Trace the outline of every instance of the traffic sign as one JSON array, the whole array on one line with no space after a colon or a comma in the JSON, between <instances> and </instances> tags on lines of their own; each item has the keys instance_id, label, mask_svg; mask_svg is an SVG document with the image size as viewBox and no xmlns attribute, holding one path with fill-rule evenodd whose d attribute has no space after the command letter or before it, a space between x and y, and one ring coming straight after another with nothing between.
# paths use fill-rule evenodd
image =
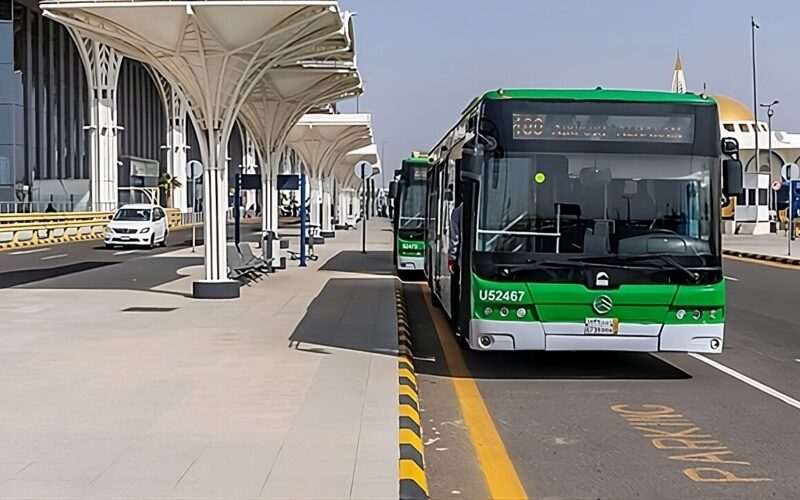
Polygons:
<instances>
[{"instance_id":1,"label":"traffic sign","mask_svg":"<svg viewBox=\"0 0 800 500\"><path fill-rule=\"evenodd\" d=\"M779 181L774 181L772 184L772 189L775 191L779 191L782 185L783 184Z\"/></svg>"},{"instance_id":2,"label":"traffic sign","mask_svg":"<svg viewBox=\"0 0 800 500\"><path fill-rule=\"evenodd\" d=\"M784 180L794 180L800 178L800 168L797 164L793 163L788 163L783 165L781 169L781 174Z\"/></svg>"},{"instance_id":3,"label":"traffic sign","mask_svg":"<svg viewBox=\"0 0 800 500\"><path fill-rule=\"evenodd\" d=\"M355 176L360 179L366 179L372 176L373 172L373 168L372 164L366 161L360 161L355 164L354 169Z\"/></svg>"},{"instance_id":4,"label":"traffic sign","mask_svg":"<svg viewBox=\"0 0 800 500\"><path fill-rule=\"evenodd\" d=\"M191 160L186 164L187 176L188 178L197 180L202 176L203 172L203 166L201 162L197 160Z\"/></svg>"}]
</instances>

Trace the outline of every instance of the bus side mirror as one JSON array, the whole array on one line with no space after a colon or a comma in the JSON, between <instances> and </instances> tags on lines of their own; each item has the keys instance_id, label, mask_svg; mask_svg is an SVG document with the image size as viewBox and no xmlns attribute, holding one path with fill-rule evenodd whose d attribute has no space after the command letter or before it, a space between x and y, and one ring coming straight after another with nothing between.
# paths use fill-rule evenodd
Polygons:
<instances>
[{"instance_id":1,"label":"bus side mirror","mask_svg":"<svg viewBox=\"0 0 800 500\"><path fill-rule=\"evenodd\" d=\"M388 192L388 197L391 199L395 199L397 196L397 185L396 181L391 181L389 185Z\"/></svg>"},{"instance_id":2,"label":"bus side mirror","mask_svg":"<svg viewBox=\"0 0 800 500\"><path fill-rule=\"evenodd\" d=\"M729 197L732 196L740 196L743 192L743 180L742 165L739 160L729 159L724 160L722 165L723 183L723 194Z\"/></svg>"},{"instance_id":3,"label":"bus side mirror","mask_svg":"<svg viewBox=\"0 0 800 500\"><path fill-rule=\"evenodd\" d=\"M734 138L723 138L721 141L721 145L722 153L730 157L735 157L739 152L739 146L738 141Z\"/></svg>"},{"instance_id":4,"label":"bus side mirror","mask_svg":"<svg viewBox=\"0 0 800 500\"><path fill-rule=\"evenodd\" d=\"M482 145L478 144L473 148L463 148L462 153L461 168L462 172L476 176L481 176L484 157L484 149Z\"/></svg>"}]
</instances>

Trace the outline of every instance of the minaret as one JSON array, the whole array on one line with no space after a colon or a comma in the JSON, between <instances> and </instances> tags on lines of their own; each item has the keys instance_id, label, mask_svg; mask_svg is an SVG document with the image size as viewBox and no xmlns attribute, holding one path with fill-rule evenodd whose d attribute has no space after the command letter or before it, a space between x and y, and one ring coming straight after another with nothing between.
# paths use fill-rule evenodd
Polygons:
<instances>
[{"instance_id":1,"label":"minaret","mask_svg":"<svg viewBox=\"0 0 800 500\"><path fill-rule=\"evenodd\" d=\"M685 77L679 53L678 51L675 64L672 82L672 86L671 91L677 93L687 93L686 82Z\"/></svg>"}]
</instances>

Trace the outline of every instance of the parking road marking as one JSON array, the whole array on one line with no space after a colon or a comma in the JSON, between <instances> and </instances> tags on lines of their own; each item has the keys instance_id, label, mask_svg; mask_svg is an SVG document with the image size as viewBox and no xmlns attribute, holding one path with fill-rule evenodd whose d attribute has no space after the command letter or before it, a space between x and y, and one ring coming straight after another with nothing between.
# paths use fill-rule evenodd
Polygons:
<instances>
[{"instance_id":1,"label":"parking road marking","mask_svg":"<svg viewBox=\"0 0 800 500\"><path fill-rule=\"evenodd\" d=\"M49 260L62 258L68 256L68 254L56 254L58 255L54 255L43 257L39 260Z\"/></svg>"},{"instance_id":2,"label":"parking road marking","mask_svg":"<svg viewBox=\"0 0 800 500\"><path fill-rule=\"evenodd\" d=\"M139 252L141 251L137 249L133 249L131 250L119 251L114 253L113 255L116 256L125 255Z\"/></svg>"},{"instance_id":3,"label":"parking road marking","mask_svg":"<svg viewBox=\"0 0 800 500\"><path fill-rule=\"evenodd\" d=\"M488 489L492 498L503 499L528 499L524 489L477 386L471 375L459 348L442 313L432 307L430 290L427 286L421 285L427 306L444 353L445 359L467 429Z\"/></svg>"},{"instance_id":4,"label":"parking road marking","mask_svg":"<svg viewBox=\"0 0 800 500\"><path fill-rule=\"evenodd\" d=\"M689 353L690 356L711 366L757 389L762 392L782 401L787 404L797 409L800 409L800 401L782 393L735 370L699 354L693 353Z\"/></svg>"},{"instance_id":5,"label":"parking road marking","mask_svg":"<svg viewBox=\"0 0 800 500\"><path fill-rule=\"evenodd\" d=\"M36 249L24 250L12 252L8 255L21 255L37 253L48 251L51 249L49 248L38 248Z\"/></svg>"}]
</instances>

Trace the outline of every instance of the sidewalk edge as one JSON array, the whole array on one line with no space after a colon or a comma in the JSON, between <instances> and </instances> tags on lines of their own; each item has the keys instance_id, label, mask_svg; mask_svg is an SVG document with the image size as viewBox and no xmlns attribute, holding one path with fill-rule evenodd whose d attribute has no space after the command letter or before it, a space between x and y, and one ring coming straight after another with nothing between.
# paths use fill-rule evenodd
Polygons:
<instances>
[{"instance_id":1,"label":"sidewalk edge","mask_svg":"<svg viewBox=\"0 0 800 500\"><path fill-rule=\"evenodd\" d=\"M399 427L398 431L399 445L399 499L404 500L428 499L428 490L424 462L424 448L419 410L419 398L414 363L408 316L401 282L398 281L395 288L398 330L398 385Z\"/></svg>"},{"instance_id":2,"label":"sidewalk edge","mask_svg":"<svg viewBox=\"0 0 800 500\"><path fill-rule=\"evenodd\" d=\"M782 257L770 255L734 250L723 249L723 255L747 259L763 261L783 264L795 266L800 266L800 259L788 257Z\"/></svg>"}]
</instances>

